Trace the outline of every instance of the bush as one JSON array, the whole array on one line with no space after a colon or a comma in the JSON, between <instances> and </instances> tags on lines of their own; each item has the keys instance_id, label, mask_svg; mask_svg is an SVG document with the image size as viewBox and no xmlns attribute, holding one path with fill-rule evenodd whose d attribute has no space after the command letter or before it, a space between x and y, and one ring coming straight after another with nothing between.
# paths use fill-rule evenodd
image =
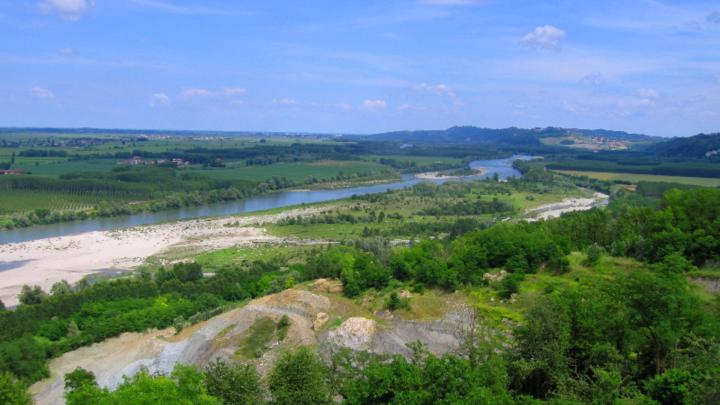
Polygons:
<instances>
[{"instance_id":1,"label":"bush","mask_svg":"<svg viewBox=\"0 0 720 405\"><path fill-rule=\"evenodd\" d=\"M594 243L588 247L586 251L586 256L585 265L593 266L597 264L605 252L605 251L601 246L596 243Z\"/></svg>"},{"instance_id":2,"label":"bush","mask_svg":"<svg viewBox=\"0 0 720 405\"><path fill-rule=\"evenodd\" d=\"M223 403L227 405L258 404L262 403L262 391L260 385L260 379L254 367L250 365L236 364L230 364L217 360L207 366L204 373L205 377L205 384L209 394L222 399Z\"/></svg>"},{"instance_id":3,"label":"bush","mask_svg":"<svg viewBox=\"0 0 720 405\"><path fill-rule=\"evenodd\" d=\"M278 339L280 341L284 340L287 334L289 328L291 324L291 322L288 316L287 315L283 315L279 321L277 325Z\"/></svg>"},{"instance_id":4,"label":"bush","mask_svg":"<svg viewBox=\"0 0 720 405\"><path fill-rule=\"evenodd\" d=\"M31 397L27 390L26 386L20 382L16 380L12 374L3 371L0 375L0 404L17 405L31 405L32 401Z\"/></svg>"},{"instance_id":5,"label":"bush","mask_svg":"<svg viewBox=\"0 0 720 405\"><path fill-rule=\"evenodd\" d=\"M326 368L316 355L307 348L303 347L294 352L287 352L280 356L269 377L269 386L273 399L273 403L281 405L307 405L330 404L329 393L325 384L326 374Z\"/></svg>"},{"instance_id":6,"label":"bush","mask_svg":"<svg viewBox=\"0 0 720 405\"><path fill-rule=\"evenodd\" d=\"M520 282L524 279L524 273L509 273L499 284L498 289L498 293L501 298L505 299L509 299L514 294L519 293L519 286Z\"/></svg>"}]
</instances>

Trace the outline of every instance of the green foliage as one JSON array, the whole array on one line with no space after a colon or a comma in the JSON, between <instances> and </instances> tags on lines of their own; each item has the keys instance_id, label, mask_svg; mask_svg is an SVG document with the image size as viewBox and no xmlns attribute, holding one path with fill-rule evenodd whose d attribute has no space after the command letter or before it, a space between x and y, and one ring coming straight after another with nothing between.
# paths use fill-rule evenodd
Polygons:
<instances>
[{"instance_id":1,"label":"green foliage","mask_svg":"<svg viewBox=\"0 0 720 405\"><path fill-rule=\"evenodd\" d=\"M685 404L689 404L689 388L691 375L688 371L680 369L670 369L663 373L656 376L646 383L646 388L650 397L659 403L664 405Z\"/></svg>"},{"instance_id":2,"label":"green foliage","mask_svg":"<svg viewBox=\"0 0 720 405\"><path fill-rule=\"evenodd\" d=\"M23 285L21 292L18 298L21 303L27 305L35 305L40 304L46 299L47 295L39 286L35 286L31 287L27 285Z\"/></svg>"},{"instance_id":3,"label":"green foliage","mask_svg":"<svg viewBox=\"0 0 720 405\"><path fill-rule=\"evenodd\" d=\"M596 265L599 261L605 252L603 248L596 243L592 243L586 250L586 257L585 264L592 266Z\"/></svg>"},{"instance_id":4,"label":"green foliage","mask_svg":"<svg viewBox=\"0 0 720 405\"><path fill-rule=\"evenodd\" d=\"M326 404L330 403L329 393L326 385L327 369L317 356L307 348L303 347L294 352L283 353L278 359L269 377L268 383L272 398L272 403L280 405L305 405Z\"/></svg>"},{"instance_id":5,"label":"green foliage","mask_svg":"<svg viewBox=\"0 0 720 405\"><path fill-rule=\"evenodd\" d=\"M263 393L260 384L260 378L253 366L240 364L230 364L217 360L208 365L204 371L205 383L209 394L222 400L222 403L228 405L253 405L262 403Z\"/></svg>"},{"instance_id":6,"label":"green foliage","mask_svg":"<svg viewBox=\"0 0 720 405\"><path fill-rule=\"evenodd\" d=\"M78 366L75 370L69 373L65 374L64 379L64 388L66 392L66 395L68 395L74 391L86 385L97 386L95 375L91 372L84 369Z\"/></svg>"},{"instance_id":7,"label":"green foliage","mask_svg":"<svg viewBox=\"0 0 720 405\"><path fill-rule=\"evenodd\" d=\"M440 357L416 352L411 363L401 356L393 357L390 362L379 359L373 359L360 372L350 372L350 378L346 378L341 390L348 404L386 403L399 404L510 404L515 403L507 388L508 381L505 365L501 358L493 356L481 364L473 365L466 359L453 355L447 355Z\"/></svg>"},{"instance_id":8,"label":"green foliage","mask_svg":"<svg viewBox=\"0 0 720 405\"><path fill-rule=\"evenodd\" d=\"M260 318L254 322L252 326L249 329L246 336L241 341L237 353L247 359L257 358L261 357L266 350L268 345L272 339L276 329L275 323L270 318Z\"/></svg>"},{"instance_id":9,"label":"green foliage","mask_svg":"<svg viewBox=\"0 0 720 405\"><path fill-rule=\"evenodd\" d=\"M518 294L520 287L520 283L524 278L524 273L520 272L521 273L510 273L501 280L498 286L498 294L501 298L506 299L510 299L513 294Z\"/></svg>"},{"instance_id":10,"label":"green foliage","mask_svg":"<svg viewBox=\"0 0 720 405\"><path fill-rule=\"evenodd\" d=\"M277 325L278 340L282 341L283 340L284 340L291 325L291 321L287 315L283 315L278 322Z\"/></svg>"},{"instance_id":11,"label":"green foliage","mask_svg":"<svg viewBox=\"0 0 720 405\"><path fill-rule=\"evenodd\" d=\"M54 283L52 286L50 291L53 296L70 294L71 288L68 282L64 280L62 280L62 281Z\"/></svg>"},{"instance_id":12,"label":"green foliage","mask_svg":"<svg viewBox=\"0 0 720 405\"><path fill-rule=\"evenodd\" d=\"M155 375L150 375L144 370L125 380L116 390L111 392L91 384L84 384L67 394L67 405L78 405L95 404L102 405L127 404L152 405L160 403L164 404L197 405L219 405L221 401L208 394L203 379L203 375L191 367L177 365L171 376Z\"/></svg>"},{"instance_id":13,"label":"green foliage","mask_svg":"<svg viewBox=\"0 0 720 405\"><path fill-rule=\"evenodd\" d=\"M400 309L404 309L409 310L410 308L410 303L408 298L402 298L398 295L396 291L392 291L389 296L386 302L385 306L388 310L393 311Z\"/></svg>"},{"instance_id":14,"label":"green foliage","mask_svg":"<svg viewBox=\"0 0 720 405\"><path fill-rule=\"evenodd\" d=\"M0 403L10 405L31 405L33 402L26 386L22 383L16 380L12 374L7 372L2 372L0 375Z\"/></svg>"}]
</instances>

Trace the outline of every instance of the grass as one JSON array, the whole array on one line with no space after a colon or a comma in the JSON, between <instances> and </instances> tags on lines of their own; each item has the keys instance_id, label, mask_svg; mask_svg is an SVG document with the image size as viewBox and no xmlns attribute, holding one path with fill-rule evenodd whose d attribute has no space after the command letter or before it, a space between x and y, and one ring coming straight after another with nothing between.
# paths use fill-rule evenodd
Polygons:
<instances>
[{"instance_id":1,"label":"grass","mask_svg":"<svg viewBox=\"0 0 720 405\"><path fill-rule=\"evenodd\" d=\"M288 245L284 246L272 245L267 246L247 247L234 247L206 252L195 257L195 261L210 270L226 267L226 266L239 265L244 262L263 261L271 261L275 260L285 262L291 262L293 258L302 257L301 253L311 248L311 246Z\"/></svg>"},{"instance_id":2,"label":"grass","mask_svg":"<svg viewBox=\"0 0 720 405\"><path fill-rule=\"evenodd\" d=\"M255 321L255 322L249 329L246 335L241 339L239 347L235 354L245 359L259 358L268 349L268 345L271 341L275 333L276 327L276 323L269 318L262 318Z\"/></svg>"},{"instance_id":3,"label":"grass","mask_svg":"<svg viewBox=\"0 0 720 405\"><path fill-rule=\"evenodd\" d=\"M716 187L720 186L720 178L709 178L693 177L673 176L659 175L604 172L565 170L556 170L557 172L573 176L584 176L596 179L613 181L618 180L636 183L642 181L675 183L702 186L705 187Z\"/></svg>"}]
</instances>

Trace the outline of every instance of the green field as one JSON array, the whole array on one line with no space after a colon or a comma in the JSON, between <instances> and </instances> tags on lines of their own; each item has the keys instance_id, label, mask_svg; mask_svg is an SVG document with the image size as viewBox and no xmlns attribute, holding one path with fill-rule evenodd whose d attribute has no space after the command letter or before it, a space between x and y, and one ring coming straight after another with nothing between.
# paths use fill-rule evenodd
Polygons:
<instances>
[{"instance_id":1,"label":"green field","mask_svg":"<svg viewBox=\"0 0 720 405\"><path fill-rule=\"evenodd\" d=\"M27 173L41 176L58 177L65 174L81 172L108 172L118 166L119 159L70 160L63 160L63 158L24 158L12 168L24 170Z\"/></svg>"},{"instance_id":2,"label":"green field","mask_svg":"<svg viewBox=\"0 0 720 405\"><path fill-rule=\"evenodd\" d=\"M235 165L231 164L224 168L195 168L183 169L190 172L221 180L239 179L259 182L276 177L283 177L290 181L301 182L308 178L313 177L319 180L329 180L339 175L348 176L355 176L378 175L384 172L390 175L391 173L387 167L373 162L349 161L323 161L311 163L278 163L269 165L255 166Z\"/></svg>"},{"instance_id":3,"label":"green field","mask_svg":"<svg viewBox=\"0 0 720 405\"><path fill-rule=\"evenodd\" d=\"M56 192L33 190L14 190L10 193L4 193L0 198L0 215L4 215L23 212L27 212L39 209L48 209L54 211L77 211L90 209L99 203L108 200L107 196L90 195L86 194L60 193ZM123 198L112 197L112 200L118 202L123 201Z\"/></svg>"},{"instance_id":4,"label":"green field","mask_svg":"<svg viewBox=\"0 0 720 405\"><path fill-rule=\"evenodd\" d=\"M639 174L620 173L608 172L581 171L569 170L555 170L556 172L573 176L584 176L595 179L613 181L617 180L635 183L643 181L654 182L661 182L685 184L707 187L716 187L720 186L720 179L716 178L690 177L674 176Z\"/></svg>"}]
</instances>

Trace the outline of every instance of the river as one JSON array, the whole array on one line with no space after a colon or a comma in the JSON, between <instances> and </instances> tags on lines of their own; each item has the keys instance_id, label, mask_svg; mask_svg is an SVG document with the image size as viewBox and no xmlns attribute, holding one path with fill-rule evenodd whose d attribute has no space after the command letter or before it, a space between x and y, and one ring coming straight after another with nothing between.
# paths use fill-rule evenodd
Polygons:
<instances>
[{"instance_id":1,"label":"river","mask_svg":"<svg viewBox=\"0 0 720 405\"><path fill-rule=\"evenodd\" d=\"M104 231L134 226L205 217L223 216L260 211L297 205L344 199L352 196L378 193L410 187L422 181L431 181L437 183L449 181L445 179L421 180L410 174L405 174L400 181L395 182L336 189L302 190L288 190L259 195L236 201L212 204L202 206L148 213L140 213L117 217L89 219L0 231L0 244L22 242L94 231ZM463 179L472 180L491 177L497 174L500 179L506 179L513 176L518 177L522 174L511 166L514 160L528 160L534 157L525 155L515 155L510 158L472 161L469 165L472 169L484 168L485 172L481 175L463 177Z\"/></svg>"}]
</instances>

